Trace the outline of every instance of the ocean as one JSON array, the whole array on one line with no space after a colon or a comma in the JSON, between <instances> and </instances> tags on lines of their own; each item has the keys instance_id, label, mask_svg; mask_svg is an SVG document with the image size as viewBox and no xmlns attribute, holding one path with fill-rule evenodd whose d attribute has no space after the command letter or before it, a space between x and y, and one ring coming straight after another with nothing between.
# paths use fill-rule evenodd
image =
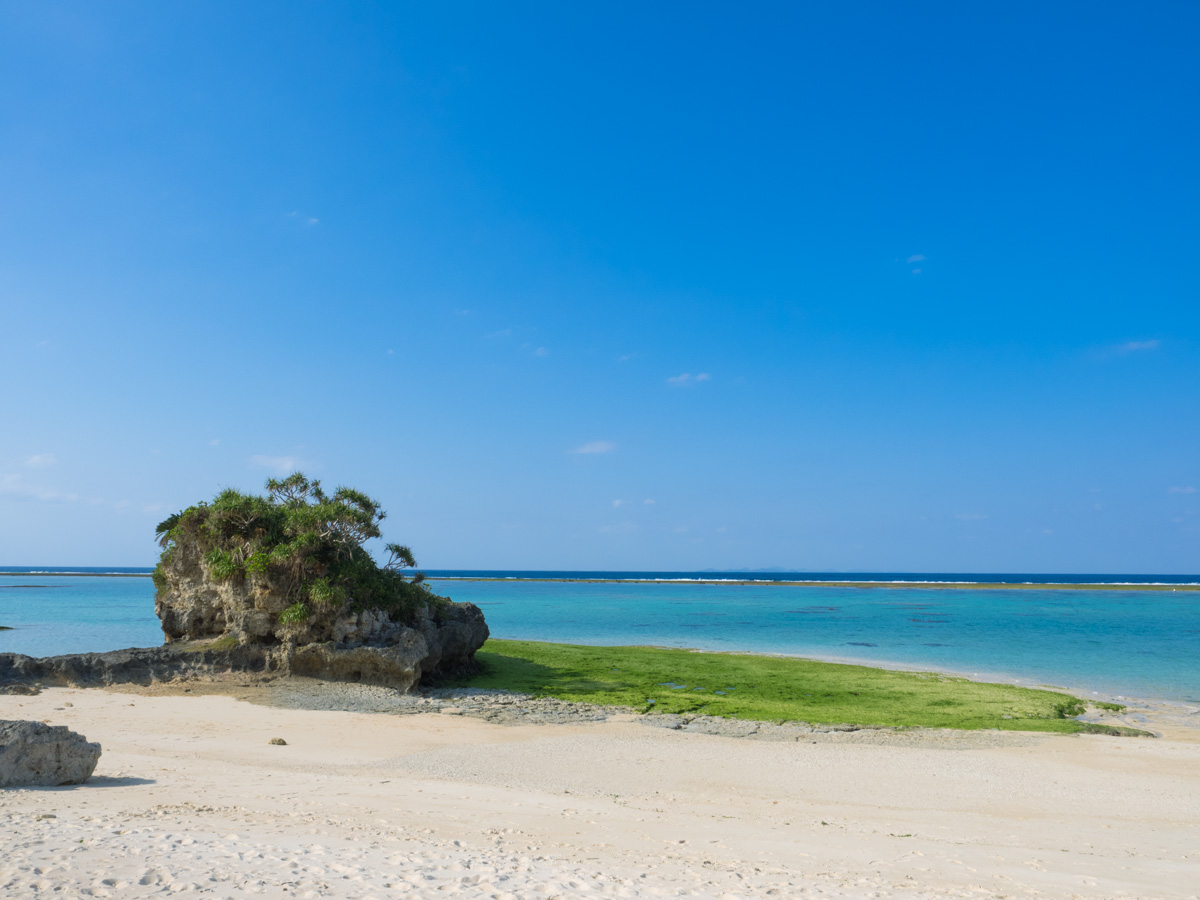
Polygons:
<instances>
[{"instance_id":1,"label":"ocean","mask_svg":"<svg viewBox=\"0 0 1200 900\"><path fill-rule=\"evenodd\" d=\"M1200 578L1180 576L1015 575L943 573L750 573L474 572L429 570L434 591L481 606L494 637L596 644L635 644L773 653L953 672L979 678L1061 686L1114 698L1133 697L1200 702L1200 592L1168 589L1148 590L1143 585L1195 584ZM68 576L59 571L7 568L0 577L0 626L0 651L41 655L159 645L162 638L153 609L153 587L144 569L74 569L94 574ZM799 579L865 582L904 580L912 585L901 588L776 584ZM1022 583L1020 588L965 589L932 587L932 582ZM1095 583L1121 584L1119 589L1059 589L1040 585ZM534 582L517 577L567 579Z\"/></svg>"}]
</instances>

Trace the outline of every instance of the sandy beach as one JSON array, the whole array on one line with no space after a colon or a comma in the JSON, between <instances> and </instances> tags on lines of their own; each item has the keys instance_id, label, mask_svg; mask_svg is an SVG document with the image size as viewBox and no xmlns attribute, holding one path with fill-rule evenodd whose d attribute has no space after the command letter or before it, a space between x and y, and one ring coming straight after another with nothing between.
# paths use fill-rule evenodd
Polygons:
<instances>
[{"instance_id":1,"label":"sandy beach","mask_svg":"<svg viewBox=\"0 0 1200 900\"><path fill-rule=\"evenodd\" d=\"M1200 731L1180 721L1159 721L1160 739L928 731L812 734L778 741L651 728L629 715L580 724L495 724L447 711L405 715L285 708L177 689L48 689L35 696L0 696L0 717L44 720L78 730L105 748L95 775L85 786L0 791L0 894L6 897L137 897L173 893L225 896L386 898L454 895L472 898L700 896L965 897L1197 897L1200 888Z\"/></svg>"}]
</instances>

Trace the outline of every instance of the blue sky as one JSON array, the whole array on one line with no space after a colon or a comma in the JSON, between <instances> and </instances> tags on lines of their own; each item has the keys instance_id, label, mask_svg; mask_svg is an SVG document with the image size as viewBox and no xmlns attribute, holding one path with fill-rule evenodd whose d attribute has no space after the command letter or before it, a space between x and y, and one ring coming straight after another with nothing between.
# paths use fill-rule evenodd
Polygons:
<instances>
[{"instance_id":1,"label":"blue sky","mask_svg":"<svg viewBox=\"0 0 1200 900\"><path fill-rule=\"evenodd\" d=\"M1193 4L972 4L151 3L2 3L0 18L0 564L139 564L154 560L153 526L168 513L228 486L251 489L289 468L368 490L388 508L387 538L409 542L425 567L1104 572L1200 572L1200 327L1197 7Z\"/></svg>"}]
</instances>

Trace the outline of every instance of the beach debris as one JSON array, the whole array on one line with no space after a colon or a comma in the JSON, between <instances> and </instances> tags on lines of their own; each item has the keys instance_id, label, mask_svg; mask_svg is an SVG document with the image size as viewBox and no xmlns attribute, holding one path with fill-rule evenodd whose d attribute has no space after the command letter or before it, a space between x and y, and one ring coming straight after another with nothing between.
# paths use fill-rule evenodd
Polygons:
<instances>
[{"instance_id":1,"label":"beach debris","mask_svg":"<svg viewBox=\"0 0 1200 900\"><path fill-rule=\"evenodd\" d=\"M268 743L275 746L286 746L288 742L284 739L279 737L275 737L270 739Z\"/></svg>"},{"instance_id":2,"label":"beach debris","mask_svg":"<svg viewBox=\"0 0 1200 900\"><path fill-rule=\"evenodd\" d=\"M54 726L38 722L22 720L0 720L0 787L35 786L52 786L83 783L92 775L101 754L101 746L64 726Z\"/></svg>"}]
</instances>

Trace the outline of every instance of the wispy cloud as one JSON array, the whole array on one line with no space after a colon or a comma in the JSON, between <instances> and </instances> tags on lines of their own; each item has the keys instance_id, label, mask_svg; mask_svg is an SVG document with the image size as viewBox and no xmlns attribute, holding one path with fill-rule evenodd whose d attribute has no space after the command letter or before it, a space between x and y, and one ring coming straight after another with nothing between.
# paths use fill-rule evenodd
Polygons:
<instances>
[{"instance_id":1,"label":"wispy cloud","mask_svg":"<svg viewBox=\"0 0 1200 900\"><path fill-rule=\"evenodd\" d=\"M295 220L306 227L312 227L319 224L319 219L314 217L303 214L295 210L288 214L290 218Z\"/></svg>"},{"instance_id":2,"label":"wispy cloud","mask_svg":"<svg viewBox=\"0 0 1200 900\"><path fill-rule=\"evenodd\" d=\"M549 352L545 347L539 347L533 351L533 355L539 357L544 357L548 356Z\"/></svg>"},{"instance_id":3,"label":"wispy cloud","mask_svg":"<svg viewBox=\"0 0 1200 900\"><path fill-rule=\"evenodd\" d=\"M955 518L964 521L976 521L986 519L989 517L985 514L977 513L961 513L955 515Z\"/></svg>"},{"instance_id":4,"label":"wispy cloud","mask_svg":"<svg viewBox=\"0 0 1200 900\"><path fill-rule=\"evenodd\" d=\"M215 438L209 441L209 445L214 447L219 446L220 440Z\"/></svg>"},{"instance_id":5,"label":"wispy cloud","mask_svg":"<svg viewBox=\"0 0 1200 900\"><path fill-rule=\"evenodd\" d=\"M488 333L484 336L488 339L502 339L512 337L513 333L512 327L508 327L492 332Z\"/></svg>"},{"instance_id":6,"label":"wispy cloud","mask_svg":"<svg viewBox=\"0 0 1200 900\"><path fill-rule=\"evenodd\" d=\"M71 492L65 492L29 483L20 474L8 474L0 477L0 494L19 499L58 503L73 503L78 502L82 499L78 494Z\"/></svg>"},{"instance_id":7,"label":"wispy cloud","mask_svg":"<svg viewBox=\"0 0 1200 900\"><path fill-rule=\"evenodd\" d=\"M656 503L655 499L647 498L643 500L643 505L653 505Z\"/></svg>"},{"instance_id":8,"label":"wispy cloud","mask_svg":"<svg viewBox=\"0 0 1200 900\"><path fill-rule=\"evenodd\" d=\"M616 443L609 441L591 441L583 444L567 452L574 454L603 454L613 452L616 448Z\"/></svg>"},{"instance_id":9,"label":"wispy cloud","mask_svg":"<svg viewBox=\"0 0 1200 900\"><path fill-rule=\"evenodd\" d=\"M1197 492L1197 488L1193 486L1172 486L1168 491L1168 493L1175 494L1193 494Z\"/></svg>"},{"instance_id":10,"label":"wispy cloud","mask_svg":"<svg viewBox=\"0 0 1200 900\"><path fill-rule=\"evenodd\" d=\"M638 352L634 352L621 355L617 357L617 362L624 362L643 357L645 354Z\"/></svg>"},{"instance_id":11,"label":"wispy cloud","mask_svg":"<svg viewBox=\"0 0 1200 900\"><path fill-rule=\"evenodd\" d=\"M912 264L910 263L923 262L928 258L922 254L915 254L906 258L906 262Z\"/></svg>"},{"instance_id":12,"label":"wispy cloud","mask_svg":"<svg viewBox=\"0 0 1200 900\"><path fill-rule=\"evenodd\" d=\"M706 382L711 380L711 375L708 373L699 373L693 376L691 373L684 373L679 375L668 377L666 380L668 385L680 387L693 386L694 384Z\"/></svg>"},{"instance_id":13,"label":"wispy cloud","mask_svg":"<svg viewBox=\"0 0 1200 900\"><path fill-rule=\"evenodd\" d=\"M614 499L612 503L613 508L619 508L627 502L620 499Z\"/></svg>"},{"instance_id":14,"label":"wispy cloud","mask_svg":"<svg viewBox=\"0 0 1200 900\"><path fill-rule=\"evenodd\" d=\"M1131 341L1120 345L1116 348L1116 352L1121 355L1157 349L1160 345L1160 341L1156 339L1139 341Z\"/></svg>"},{"instance_id":15,"label":"wispy cloud","mask_svg":"<svg viewBox=\"0 0 1200 900\"><path fill-rule=\"evenodd\" d=\"M52 454L47 453L45 454L36 454L27 458L25 462L26 466L34 468L44 468L54 465L56 461L56 457Z\"/></svg>"},{"instance_id":16,"label":"wispy cloud","mask_svg":"<svg viewBox=\"0 0 1200 900\"><path fill-rule=\"evenodd\" d=\"M249 464L255 467L267 469L280 474L289 474L302 468L304 464L302 460L291 456L275 456L256 454L249 458Z\"/></svg>"}]
</instances>

